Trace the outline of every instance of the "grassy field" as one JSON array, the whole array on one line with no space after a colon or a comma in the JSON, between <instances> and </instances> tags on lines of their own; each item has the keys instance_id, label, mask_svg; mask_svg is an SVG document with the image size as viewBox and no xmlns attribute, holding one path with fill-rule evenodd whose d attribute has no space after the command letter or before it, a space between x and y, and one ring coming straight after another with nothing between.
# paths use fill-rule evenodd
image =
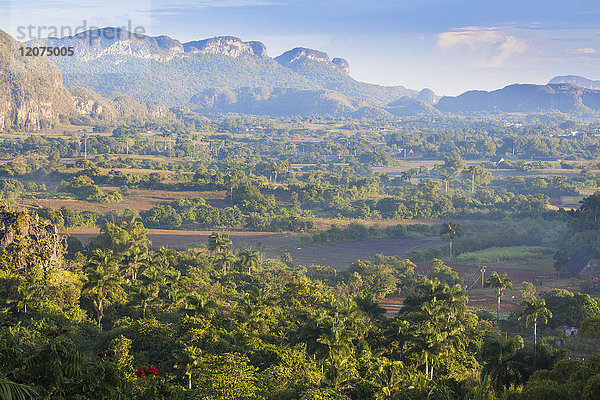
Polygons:
<instances>
[{"instance_id":1,"label":"grassy field","mask_svg":"<svg viewBox=\"0 0 600 400\"><path fill-rule=\"evenodd\" d=\"M552 255L557 251L551 248L535 246L513 246L501 248L494 247L479 251L460 254L456 259L456 262L463 263L467 265L479 266L484 265L492 266L504 269L515 269L533 271L543 274L554 272L553 261Z\"/></svg>"}]
</instances>

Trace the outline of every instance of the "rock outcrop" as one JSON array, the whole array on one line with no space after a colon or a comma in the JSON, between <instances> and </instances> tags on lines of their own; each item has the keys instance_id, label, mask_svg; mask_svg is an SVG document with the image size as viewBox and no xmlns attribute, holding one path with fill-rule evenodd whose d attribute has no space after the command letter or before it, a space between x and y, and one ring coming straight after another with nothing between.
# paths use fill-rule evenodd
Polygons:
<instances>
[{"instance_id":1,"label":"rock outcrop","mask_svg":"<svg viewBox=\"0 0 600 400\"><path fill-rule=\"evenodd\" d=\"M600 90L600 80L593 80L580 76L570 75L565 76L557 76L550 80L548 84L557 84L564 83L588 89L596 90Z\"/></svg>"},{"instance_id":2,"label":"rock outcrop","mask_svg":"<svg viewBox=\"0 0 600 400\"><path fill-rule=\"evenodd\" d=\"M0 209L0 260L9 264L2 267L6 270L25 272L36 267L40 267L44 270L61 268L63 264L63 249L62 239L58 233L56 226L40 222L37 214L31 215L24 211L11 211L2 205Z\"/></svg>"},{"instance_id":3,"label":"rock outcrop","mask_svg":"<svg viewBox=\"0 0 600 400\"><path fill-rule=\"evenodd\" d=\"M342 58L334 58L331 62L339 68L343 73L348 74L350 73L350 67L348 61Z\"/></svg>"},{"instance_id":4,"label":"rock outcrop","mask_svg":"<svg viewBox=\"0 0 600 400\"><path fill-rule=\"evenodd\" d=\"M330 64L331 62L327 53L307 48L299 47L293 48L295 49L290 50L275 58L278 63L286 67L291 68L293 67L295 63L306 60L316 61L321 63Z\"/></svg>"},{"instance_id":5,"label":"rock outcrop","mask_svg":"<svg viewBox=\"0 0 600 400\"><path fill-rule=\"evenodd\" d=\"M36 39L25 43L29 46L73 47L74 53L73 57L78 60L89 61L105 57L111 57L115 58L130 56L139 58L165 62L184 52L183 45L178 41L167 36L160 36L154 37L142 34L133 33L121 28L103 28L84 32L62 38L52 38Z\"/></svg>"},{"instance_id":6,"label":"rock outcrop","mask_svg":"<svg viewBox=\"0 0 600 400\"><path fill-rule=\"evenodd\" d=\"M417 96L417 99L432 104L434 104L436 100L436 96L434 92L430 89L426 88L420 91Z\"/></svg>"},{"instance_id":7,"label":"rock outcrop","mask_svg":"<svg viewBox=\"0 0 600 400\"><path fill-rule=\"evenodd\" d=\"M267 56L266 46L261 42L256 41L244 42L240 38L229 36L222 36L196 41L187 42L182 45L186 53L191 53L220 54L229 56L235 58L245 55L255 56L263 58Z\"/></svg>"}]
</instances>

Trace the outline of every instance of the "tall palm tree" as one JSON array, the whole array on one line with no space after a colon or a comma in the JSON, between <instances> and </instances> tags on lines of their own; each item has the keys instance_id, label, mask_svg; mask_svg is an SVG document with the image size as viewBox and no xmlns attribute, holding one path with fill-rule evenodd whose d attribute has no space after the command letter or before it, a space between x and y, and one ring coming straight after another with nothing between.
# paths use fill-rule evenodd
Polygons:
<instances>
[{"instance_id":1,"label":"tall palm tree","mask_svg":"<svg viewBox=\"0 0 600 400\"><path fill-rule=\"evenodd\" d=\"M523 347L522 339L516 338L512 338L505 340L498 338L493 338L485 341L482 348L482 358L484 362L483 373L488 376L495 391L498 395L504 388L508 389L512 383L516 380L515 372L513 368L513 362L516 352Z\"/></svg>"},{"instance_id":2,"label":"tall palm tree","mask_svg":"<svg viewBox=\"0 0 600 400\"><path fill-rule=\"evenodd\" d=\"M148 254L138 249L132 249L125 253L122 258L121 261L124 270L123 276L130 276L134 282L138 274L142 268L147 265L148 261Z\"/></svg>"},{"instance_id":3,"label":"tall palm tree","mask_svg":"<svg viewBox=\"0 0 600 400\"><path fill-rule=\"evenodd\" d=\"M138 283L135 287L134 296L135 300L139 303L142 309L142 314L143 318L146 318L148 308L152 306L158 306L161 302L159 295L163 286L166 284L165 273L153 267L147 269L139 276Z\"/></svg>"},{"instance_id":4,"label":"tall palm tree","mask_svg":"<svg viewBox=\"0 0 600 400\"><path fill-rule=\"evenodd\" d=\"M459 225L455 223L450 222L446 223L442 223L440 231L440 236L449 240L449 244L450 258L453 259L453 242L454 238L462 235L462 231Z\"/></svg>"},{"instance_id":5,"label":"tall palm tree","mask_svg":"<svg viewBox=\"0 0 600 400\"><path fill-rule=\"evenodd\" d=\"M216 254L213 258L216 265L216 266L220 267L223 274L227 273L230 269L232 264L236 262L236 259L234 255L229 252L221 252Z\"/></svg>"},{"instance_id":6,"label":"tall palm tree","mask_svg":"<svg viewBox=\"0 0 600 400\"><path fill-rule=\"evenodd\" d=\"M231 248L232 242L228 235L214 232L208 237L208 250L216 253L229 252Z\"/></svg>"},{"instance_id":7,"label":"tall palm tree","mask_svg":"<svg viewBox=\"0 0 600 400\"><path fill-rule=\"evenodd\" d=\"M204 316L210 318L214 314L214 310L217 306L217 303L208 297L209 296L205 293L198 294L197 292L192 292L186 297L185 302L185 310L194 312L195 315L199 315Z\"/></svg>"},{"instance_id":8,"label":"tall palm tree","mask_svg":"<svg viewBox=\"0 0 600 400\"><path fill-rule=\"evenodd\" d=\"M508 278L506 273L499 275L495 270L491 275L486 281L486 286L491 287L496 289L497 303L497 320L499 320L499 314L500 308L501 298L504 294L504 289L513 289L513 284L512 279Z\"/></svg>"},{"instance_id":9,"label":"tall palm tree","mask_svg":"<svg viewBox=\"0 0 600 400\"><path fill-rule=\"evenodd\" d=\"M174 249L163 246L161 246L158 250L154 252L152 259L152 265L156 267L161 270L166 270L176 259L177 253Z\"/></svg>"},{"instance_id":10,"label":"tall palm tree","mask_svg":"<svg viewBox=\"0 0 600 400\"><path fill-rule=\"evenodd\" d=\"M452 175L450 174L451 173L445 172L440 175L441 178L444 183L445 187L445 193L448 193L449 185L450 179L451 181Z\"/></svg>"},{"instance_id":11,"label":"tall palm tree","mask_svg":"<svg viewBox=\"0 0 600 400\"><path fill-rule=\"evenodd\" d=\"M534 329L534 344L537 344L537 327L538 319L541 319L542 323L547 323L549 318L552 318L552 312L546 307L546 303L544 299L540 299L532 298L534 299L523 301L522 304L525 308L518 320L525 319L526 327L533 321Z\"/></svg>"},{"instance_id":12,"label":"tall palm tree","mask_svg":"<svg viewBox=\"0 0 600 400\"><path fill-rule=\"evenodd\" d=\"M594 217L594 221L597 221L597 215L600 208L600 192L597 192L590 196L580 201L581 205L580 209L586 211L591 211Z\"/></svg>"},{"instance_id":13,"label":"tall palm tree","mask_svg":"<svg viewBox=\"0 0 600 400\"><path fill-rule=\"evenodd\" d=\"M475 191L475 178L476 176L481 174L483 172L482 171L481 167L474 165L472 165L465 169L463 172L471 176L472 183L471 188L471 192L474 193Z\"/></svg>"},{"instance_id":14,"label":"tall palm tree","mask_svg":"<svg viewBox=\"0 0 600 400\"><path fill-rule=\"evenodd\" d=\"M238 258L239 258L238 262L240 268L247 269L249 276L251 273L251 271L257 269L261 262L260 256L258 251L254 250L244 250L238 254Z\"/></svg>"},{"instance_id":15,"label":"tall palm tree","mask_svg":"<svg viewBox=\"0 0 600 400\"><path fill-rule=\"evenodd\" d=\"M94 253L85 271L86 277L86 281L83 287L83 292L91 294L94 298L94 306L97 317L97 328L101 331L101 321L104 315L104 303L107 297L116 293L122 291L116 259L114 258L111 250L103 251L98 248Z\"/></svg>"},{"instance_id":16,"label":"tall palm tree","mask_svg":"<svg viewBox=\"0 0 600 400\"><path fill-rule=\"evenodd\" d=\"M28 311L28 307L33 306L40 303L40 297L42 294L42 288L36 284L31 283L29 284L23 284L18 287L17 290L18 297L13 300L7 300L11 303L16 303L17 310L26 314Z\"/></svg>"},{"instance_id":17,"label":"tall palm tree","mask_svg":"<svg viewBox=\"0 0 600 400\"><path fill-rule=\"evenodd\" d=\"M170 303L169 307L177 307L182 300L182 294L180 291L180 284L181 274L178 270L170 269L165 271L164 272L164 290Z\"/></svg>"}]
</instances>

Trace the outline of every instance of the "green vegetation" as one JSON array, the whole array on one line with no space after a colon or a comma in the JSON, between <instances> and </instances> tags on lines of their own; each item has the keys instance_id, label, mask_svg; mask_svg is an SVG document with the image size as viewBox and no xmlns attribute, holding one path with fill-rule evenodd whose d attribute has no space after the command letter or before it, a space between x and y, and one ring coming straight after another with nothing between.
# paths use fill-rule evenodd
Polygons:
<instances>
[{"instance_id":1,"label":"green vegetation","mask_svg":"<svg viewBox=\"0 0 600 400\"><path fill-rule=\"evenodd\" d=\"M7 206L0 214L0 388L29 398L252 399L400 399L531 398L544 391L583 398L594 391L595 323L599 315L597 284L589 278L559 276L557 270L575 256L598 257L595 191L600 185L596 159L597 137L558 139L561 127L555 122L509 125L493 120L440 118L434 122L416 118L382 125L372 120L330 119L202 118L180 110L176 120L115 126L103 124L78 131L34 135L0 134L0 193ZM569 152L568 164L530 159ZM576 376L557 373L570 358L586 358L573 366ZM582 328L583 336L564 336L563 326ZM63 242L52 224L71 235ZM507 159L497 164L485 160L497 154ZM582 199L582 209L565 211Z\"/></svg>"}]
</instances>

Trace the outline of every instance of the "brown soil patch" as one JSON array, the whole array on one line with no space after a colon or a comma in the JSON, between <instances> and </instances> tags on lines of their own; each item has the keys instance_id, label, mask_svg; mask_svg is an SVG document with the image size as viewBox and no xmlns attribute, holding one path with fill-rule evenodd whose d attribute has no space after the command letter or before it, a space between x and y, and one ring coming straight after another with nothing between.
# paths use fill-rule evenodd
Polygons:
<instances>
[{"instance_id":1,"label":"brown soil patch","mask_svg":"<svg viewBox=\"0 0 600 400\"><path fill-rule=\"evenodd\" d=\"M23 205L30 208L47 207L58 209L63 206L76 211L94 211L101 214L105 214L111 211L121 211L127 209L142 211L148 210L160 203L181 199L191 199L200 197L205 199L208 204L215 207L224 207L230 204L225 200L225 192L191 191L182 192L139 189L132 189L129 195L125 196L123 202L112 204L93 203L79 200L69 199L40 199L23 201Z\"/></svg>"},{"instance_id":2,"label":"brown soil patch","mask_svg":"<svg viewBox=\"0 0 600 400\"><path fill-rule=\"evenodd\" d=\"M358 259L368 259L378 254L383 254L387 256L404 256L411 250L426 248L431 246L435 243L439 243L439 239L371 239L347 242L333 243L321 246L313 245L303 245L299 244L298 247L289 251L294 261L299 264L307 266L312 265L325 265L333 267L337 269L345 269Z\"/></svg>"},{"instance_id":3,"label":"brown soil patch","mask_svg":"<svg viewBox=\"0 0 600 400\"><path fill-rule=\"evenodd\" d=\"M213 231L166 230L164 229L148 229L148 237L152 243L151 247L155 249L164 246L177 249L183 249L205 247L209 237ZM218 231L229 235L235 248L249 248L280 247L298 239L298 237L293 235L280 233L262 232L224 231ZM85 244L89 241L90 237L100 234L100 228L79 228L79 229L61 232L61 233L75 237Z\"/></svg>"}]
</instances>

